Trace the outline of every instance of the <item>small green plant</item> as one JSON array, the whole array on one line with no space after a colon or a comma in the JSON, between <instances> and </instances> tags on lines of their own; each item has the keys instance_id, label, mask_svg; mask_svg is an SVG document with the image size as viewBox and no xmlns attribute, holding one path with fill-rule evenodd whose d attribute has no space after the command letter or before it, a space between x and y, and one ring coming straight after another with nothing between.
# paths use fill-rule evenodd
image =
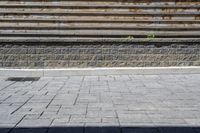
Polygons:
<instances>
[{"instance_id":1,"label":"small green plant","mask_svg":"<svg viewBox=\"0 0 200 133\"><path fill-rule=\"evenodd\" d=\"M155 38L155 34L154 33L150 33L147 35L147 39L152 40Z\"/></svg>"},{"instance_id":2,"label":"small green plant","mask_svg":"<svg viewBox=\"0 0 200 133\"><path fill-rule=\"evenodd\" d=\"M134 39L134 37L133 36L129 36L126 38L130 39Z\"/></svg>"}]
</instances>

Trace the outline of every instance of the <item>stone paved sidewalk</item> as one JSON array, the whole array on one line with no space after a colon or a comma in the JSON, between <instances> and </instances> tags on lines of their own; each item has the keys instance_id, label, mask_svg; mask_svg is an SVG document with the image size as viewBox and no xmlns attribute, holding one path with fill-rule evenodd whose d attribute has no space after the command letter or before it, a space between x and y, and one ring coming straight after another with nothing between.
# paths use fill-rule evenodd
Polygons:
<instances>
[{"instance_id":1,"label":"stone paved sidewalk","mask_svg":"<svg viewBox=\"0 0 200 133\"><path fill-rule=\"evenodd\" d=\"M133 133L137 130L130 127L146 127L141 131L154 132L164 132L169 130L163 130L164 127L183 127L176 130L182 129L186 132L193 132L200 133L199 126L200 128L200 74L182 74L180 75L119 75L97 76L80 76L58 77L42 77L39 81L31 82L19 82L5 81L6 77L0 77L0 133L30 132L45 133L59 132L67 133L73 130L66 130L72 128L76 133L93 133L93 128L102 127L97 129L99 129L101 133L110 133L114 132ZM113 131L117 128L110 128L112 127L120 127L119 130ZM36 131L27 131L28 129L34 130ZM127 129L123 129L123 127L129 127ZM147 130L150 126L152 130ZM104 130L103 127L107 127L108 128Z\"/></svg>"}]
</instances>

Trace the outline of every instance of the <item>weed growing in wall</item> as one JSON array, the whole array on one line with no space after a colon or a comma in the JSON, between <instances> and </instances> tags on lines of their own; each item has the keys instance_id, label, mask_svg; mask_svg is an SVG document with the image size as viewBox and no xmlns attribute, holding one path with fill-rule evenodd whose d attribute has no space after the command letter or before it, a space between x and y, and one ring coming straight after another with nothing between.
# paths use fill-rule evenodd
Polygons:
<instances>
[{"instance_id":1,"label":"weed growing in wall","mask_svg":"<svg viewBox=\"0 0 200 133\"><path fill-rule=\"evenodd\" d=\"M151 40L155 39L156 35L155 37L155 33L151 33L147 34L147 39Z\"/></svg>"}]
</instances>

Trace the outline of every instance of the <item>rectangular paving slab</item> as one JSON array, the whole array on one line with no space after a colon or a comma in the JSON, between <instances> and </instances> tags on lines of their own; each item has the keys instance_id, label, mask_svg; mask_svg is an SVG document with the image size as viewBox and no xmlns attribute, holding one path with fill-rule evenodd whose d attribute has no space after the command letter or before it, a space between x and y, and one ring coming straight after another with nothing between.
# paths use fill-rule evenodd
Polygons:
<instances>
[{"instance_id":1,"label":"rectangular paving slab","mask_svg":"<svg viewBox=\"0 0 200 133\"><path fill-rule=\"evenodd\" d=\"M16 82L6 81L7 77L1 77L0 86L1 90L0 91L0 133L19 133L23 132L38 133L53 133L57 132L70 133L90 133L94 132L103 133L154 133L200 133L200 88L200 74L181 74L177 75L118 75L96 76L78 76L56 77L43 77L36 81L31 82L25 81Z\"/></svg>"}]
</instances>

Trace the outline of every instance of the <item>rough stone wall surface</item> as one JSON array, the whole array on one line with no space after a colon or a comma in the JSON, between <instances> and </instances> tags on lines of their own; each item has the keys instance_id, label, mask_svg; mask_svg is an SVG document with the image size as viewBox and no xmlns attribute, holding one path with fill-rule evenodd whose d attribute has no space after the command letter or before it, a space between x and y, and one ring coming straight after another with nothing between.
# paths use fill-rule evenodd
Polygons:
<instances>
[{"instance_id":1,"label":"rough stone wall surface","mask_svg":"<svg viewBox=\"0 0 200 133\"><path fill-rule=\"evenodd\" d=\"M200 44L171 44L151 43L153 44L140 43L134 44L136 43L117 44L109 43L94 43L96 44L89 43L87 44L73 43L47 44L43 43L38 45L37 43L10 44L6 43L7 44L0 44L0 67L17 68L57 68L80 67L144 67L151 66L155 67L162 66L200 66Z\"/></svg>"}]
</instances>

